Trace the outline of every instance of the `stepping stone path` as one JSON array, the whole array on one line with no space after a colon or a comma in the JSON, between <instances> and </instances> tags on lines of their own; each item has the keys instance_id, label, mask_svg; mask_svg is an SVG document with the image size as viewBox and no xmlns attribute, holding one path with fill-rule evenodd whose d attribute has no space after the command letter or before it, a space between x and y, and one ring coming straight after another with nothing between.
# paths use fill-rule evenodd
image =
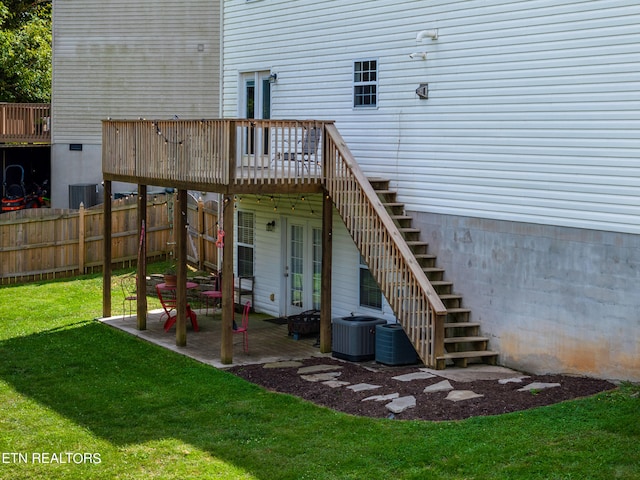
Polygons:
<instances>
[{"instance_id":1,"label":"stepping stone path","mask_svg":"<svg viewBox=\"0 0 640 480\"><path fill-rule=\"evenodd\" d=\"M395 414L401 413L406 410L410 408L414 408L416 405L416 398L413 396L407 396L401 397L395 399L390 403L385 406L390 411Z\"/></svg>"},{"instance_id":2,"label":"stepping stone path","mask_svg":"<svg viewBox=\"0 0 640 480\"><path fill-rule=\"evenodd\" d=\"M399 393L393 393L391 394L383 395L379 395L368 397L363 399L362 402L369 401L374 401L379 402L391 400L395 399L399 397Z\"/></svg>"},{"instance_id":3,"label":"stepping stone path","mask_svg":"<svg viewBox=\"0 0 640 480\"><path fill-rule=\"evenodd\" d=\"M522 383L523 379L528 378L527 376L522 376L524 377L517 377L502 379L498 380L498 383L502 385L510 383Z\"/></svg>"},{"instance_id":4,"label":"stepping stone path","mask_svg":"<svg viewBox=\"0 0 640 480\"><path fill-rule=\"evenodd\" d=\"M344 368L338 365L331 365L321 364L299 368L297 373L300 374L302 379L312 382L333 382L342 373L335 371ZM348 381L344 383L348 385Z\"/></svg>"},{"instance_id":5,"label":"stepping stone path","mask_svg":"<svg viewBox=\"0 0 640 480\"><path fill-rule=\"evenodd\" d=\"M470 399L483 397L485 395L475 393L475 392L468 390L452 390L445 399L455 402L466 400Z\"/></svg>"},{"instance_id":6,"label":"stepping stone path","mask_svg":"<svg viewBox=\"0 0 640 480\"><path fill-rule=\"evenodd\" d=\"M525 391L540 390L550 388L559 387L562 385L559 383L548 383L538 382L534 382L522 388L518 389L518 391Z\"/></svg>"},{"instance_id":7,"label":"stepping stone path","mask_svg":"<svg viewBox=\"0 0 640 480\"><path fill-rule=\"evenodd\" d=\"M338 388L343 386L350 385L350 382L334 380L328 380L330 381L325 381L321 383L332 388Z\"/></svg>"},{"instance_id":8,"label":"stepping stone path","mask_svg":"<svg viewBox=\"0 0 640 480\"><path fill-rule=\"evenodd\" d=\"M376 389L381 388L381 386L364 383L359 383L361 384L357 384L346 387L346 388L351 390L355 392L357 392Z\"/></svg>"},{"instance_id":9,"label":"stepping stone path","mask_svg":"<svg viewBox=\"0 0 640 480\"><path fill-rule=\"evenodd\" d=\"M301 378L307 381L312 382L323 382L332 381L336 379L337 377L341 375L341 372L324 372L322 373L318 373L307 375L301 375Z\"/></svg>"},{"instance_id":10,"label":"stepping stone path","mask_svg":"<svg viewBox=\"0 0 640 480\"><path fill-rule=\"evenodd\" d=\"M428 379L436 377L437 376L433 374L428 372L422 371L406 374L394 377L391 377L395 380L406 382L415 380L419 380Z\"/></svg>"},{"instance_id":11,"label":"stepping stone path","mask_svg":"<svg viewBox=\"0 0 640 480\"><path fill-rule=\"evenodd\" d=\"M298 369L297 373L302 375L305 374L311 374L319 372L326 372L338 370L342 369L344 367L337 365L314 365L312 366L304 367Z\"/></svg>"},{"instance_id":12,"label":"stepping stone path","mask_svg":"<svg viewBox=\"0 0 640 480\"><path fill-rule=\"evenodd\" d=\"M353 385L349 382L336 380L341 374L342 366L323 364L305 367L299 362L292 361L290 362L277 362L270 364L265 364L263 368L276 368L299 367L297 373L305 380L312 382L320 382L330 388L339 388L344 387L354 392L358 392L382 388L382 386L365 383ZM401 413L416 406L416 399L413 395L402 397L397 393L389 393L389 394L369 396L361 401L389 402L384 406L392 413L389 418L393 418L393 414ZM455 390L449 380L443 380L424 388L423 393L428 394L449 391L446 399L455 402L484 397L484 395L476 393L470 390ZM397 381L408 382L416 380L423 380L439 377L427 369L422 368L418 371L393 377ZM532 391L562 386L558 383L548 383L534 382L525 386L517 391ZM522 383L528 376L519 376L508 378L502 378L497 380L499 384L504 385L510 383Z\"/></svg>"},{"instance_id":13,"label":"stepping stone path","mask_svg":"<svg viewBox=\"0 0 640 480\"><path fill-rule=\"evenodd\" d=\"M432 393L445 391L449 391L454 389L453 387L448 380L445 380L426 387L423 391L423 393Z\"/></svg>"}]
</instances>

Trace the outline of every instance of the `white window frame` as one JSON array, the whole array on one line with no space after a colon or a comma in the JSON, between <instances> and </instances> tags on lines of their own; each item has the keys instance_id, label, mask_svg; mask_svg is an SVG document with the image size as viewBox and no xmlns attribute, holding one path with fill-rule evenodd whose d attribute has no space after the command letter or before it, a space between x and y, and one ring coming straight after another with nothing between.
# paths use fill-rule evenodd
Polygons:
<instances>
[{"instance_id":1,"label":"white window frame","mask_svg":"<svg viewBox=\"0 0 640 480\"><path fill-rule=\"evenodd\" d=\"M379 62L377 58L368 58L366 59L358 59L353 62L353 77L352 75L353 84L352 88L353 94L353 109L377 109L379 102L379 85L378 81L379 77ZM375 89L373 96L375 103L369 104L358 104L357 98L361 97L372 96L368 93L357 92L361 87L371 87L372 85ZM361 79L363 74L368 77L372 74L370 73L374 71L375 81L368 78L365 80ZM375 62L375 71L370 68L370 62ZM369 68L364 71L365 65L366 63Z\"/></svg>"},{"instance_id":2,"label":"white window frame","mask_svg":"<svg viewBox=\"0 0 640 480\"><path fill-rule=\"evenodd\" d=\"M255 276L255 255L256 251L255 246L255 236L256 232L255 229L256 215L254 211L238 210L237 212L236 227L236 237L237 241L236 248L236 256L237 260L236 271L238 275L249 276ZM251 272L241 272L240 269L240 257L241 259L240 250L242 248L252 250L252 257ZM240 241L245 239L246 235L241 235L241 228L250 229L249 235L253 241L252 243ZM240 218L246 215L251 215L251 225L246 224L242 225L240 223Z\"/></svg>"}]
</instances>

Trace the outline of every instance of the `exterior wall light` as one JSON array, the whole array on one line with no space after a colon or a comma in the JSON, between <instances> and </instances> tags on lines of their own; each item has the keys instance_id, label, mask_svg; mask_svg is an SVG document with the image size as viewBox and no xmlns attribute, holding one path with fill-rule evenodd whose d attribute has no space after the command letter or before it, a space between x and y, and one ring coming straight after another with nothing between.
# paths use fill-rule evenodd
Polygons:
<instances>
[{"instance_id":1,"label":"exterior wall light","mask_svg":"<svg viewBox=\"0 0 640 480\"><path fill-rule=\"evenodd\" d=\"M271 73L268 78L269 83L273 84L277 82L278 75L276 74L278 73Z\"/></svg>"}]
</instances>

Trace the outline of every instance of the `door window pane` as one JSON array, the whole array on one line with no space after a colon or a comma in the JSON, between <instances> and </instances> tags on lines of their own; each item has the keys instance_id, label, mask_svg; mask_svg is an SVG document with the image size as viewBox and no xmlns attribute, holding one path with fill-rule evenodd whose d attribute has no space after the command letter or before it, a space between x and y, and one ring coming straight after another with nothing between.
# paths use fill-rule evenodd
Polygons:
<instances>
[{"instance_id":1,"label":"door window pane","mask_svg":"<svg viewBox=\"0 0 640 480\"><path fill-rule=\"evenodd\" d=\"M321 276L322 254L322 230L319 228L313 228L312 232L313 240L313 256L312 263L313 261L312 298L312 308L316 310L320 310L321 292Z\"/></svg>"},{"instance_id":2,"label":"door window pane","mask_svg":"<svg viewBox=\"0 0 640 480\"><path fill-rule=\"evenodd\" d=\"M290 250L291 254L290 259L290 301L292 306L303 308L303 297L304 291L303 287L304 273L304 231L301 226L293 225L291 227Z\"/></svg>"}]
</instances>

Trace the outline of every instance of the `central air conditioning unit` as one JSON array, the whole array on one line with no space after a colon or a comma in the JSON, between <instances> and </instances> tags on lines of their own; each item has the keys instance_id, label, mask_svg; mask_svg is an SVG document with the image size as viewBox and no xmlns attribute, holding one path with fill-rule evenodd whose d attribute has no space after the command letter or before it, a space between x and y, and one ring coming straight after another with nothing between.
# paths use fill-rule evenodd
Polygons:
<instances>
[{"instance_id":1,"label":"central air conditioning unit","mask_svg":"<svg viewBox=\"0 0 640 480\"><path fill-rule=\"evenodd\" d=\"M69 185L69 208L74 209L79 209L81 202L86 209L93 206L98 203L97 194L98 188L97 184L76 184L72 185Z\"/></svg>"},{"instance_id":2,"label":"central air conditioning unit","mask_svg":"<svg viewBox=\"0 0 640 480\"><path fill-rule=\"evenodd\" d=\"M375 358L375 342L376 326L381 325L387 322L383 319L367 316L351 316L334 319L332 322L332 356L350 361L360 361L371 360Z\"/></svg>"},{"instance_id":3,"label":"central air conditioning unit","mask_svg":"<svg viewBox=\"0 0 640 480\"><path fill-rule=\"evenodd\" d=\"M418 356L411 342L400 324L386 324L376 326L376 345L375 358L376 362L388 365L403 365L414 364L418 362Z\"/></svg>"}]
</instances>

